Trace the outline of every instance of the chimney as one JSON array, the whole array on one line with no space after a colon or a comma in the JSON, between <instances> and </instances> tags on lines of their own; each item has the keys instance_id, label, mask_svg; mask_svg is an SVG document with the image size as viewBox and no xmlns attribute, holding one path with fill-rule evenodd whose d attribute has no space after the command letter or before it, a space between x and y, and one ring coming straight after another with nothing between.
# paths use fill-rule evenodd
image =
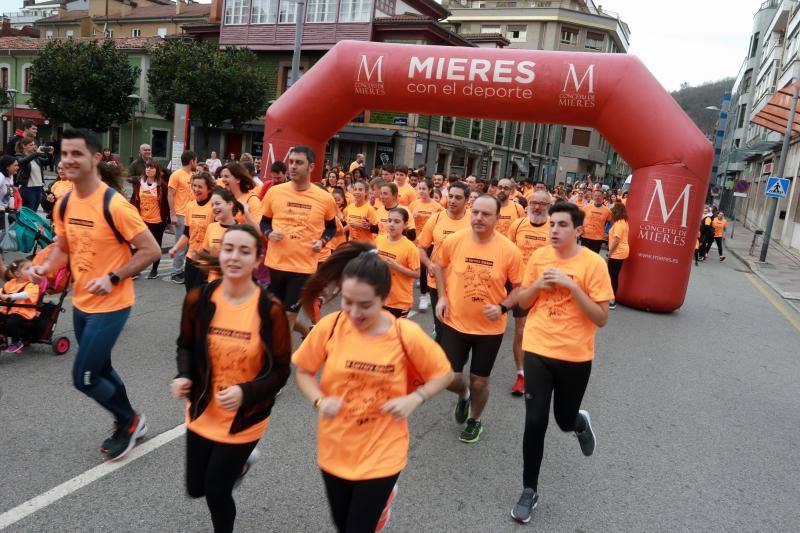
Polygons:
<instances>
[{"instance_id":1,"label":"chimney","mask_svg":"<svg viewBox=\"0 0 800 533\"><path fill-rule=\"evenodd\" d=\"M222 5L222 0L212 0L211 7L209 15L209 23L220 23L222 19L221 11Z\"/></svg>"},{"instance_id":2,"label":"chimney","mask_svg":"<svg viewBox=\"0 0 800 533\"><path fill-rule=\"evenodd\" d=\"M183 0L176 0L176 15L180 15L184 4L182 1Z\"/></svg>"}]
</instances>

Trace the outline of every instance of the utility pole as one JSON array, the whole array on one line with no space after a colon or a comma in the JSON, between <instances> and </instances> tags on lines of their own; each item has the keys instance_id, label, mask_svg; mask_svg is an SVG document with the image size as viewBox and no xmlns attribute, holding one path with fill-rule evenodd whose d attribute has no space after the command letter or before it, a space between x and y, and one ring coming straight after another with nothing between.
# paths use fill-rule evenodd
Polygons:
<instances>
[{"instance_id":1,"label":"utility pole","mask_svg":"<svg viewBox=\"0 0 800 533\"><path fill-rule=\"evenodd\" d=\"M774 176L782 178L784 174L785 166L790 142L793 130L794 120L798 99L798 85L792 80L793 91L787 127L784 137L778 166ZM759 258L760 262L765 262L769 246L770 239L779 200L778 198L770 198L769 213L767 219L767 223L764 234L762 247Z\"/></svg>"},{"instance_id":2,"label":"utility pole","mask_svg":"<svg viewBox=\"0 0 800 533\"><path fill-rule=\"evenodd\" d=\"M295 18L296 16L295 27L295 35L294 46L291 69L291 83L286 83L289 87L296 83L300 76L300 61L303 32L304 12L305 0L297 0L296 5Z\"/></svg>"}]
</instances>

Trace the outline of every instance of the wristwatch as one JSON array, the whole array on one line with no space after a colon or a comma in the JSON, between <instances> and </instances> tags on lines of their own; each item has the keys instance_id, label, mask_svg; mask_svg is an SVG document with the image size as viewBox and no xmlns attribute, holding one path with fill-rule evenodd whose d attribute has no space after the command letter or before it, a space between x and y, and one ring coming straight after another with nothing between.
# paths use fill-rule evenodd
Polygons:
<instances>
[{"instance_id":1,"label":"wristwatch","mask_svg":"<svg viewBox=\"0 0 800 533\"><path fill-rule=\"evenodd\" d=\"M501 310L501 313L504 314L508 313L509 310L508 307L501 303L500 302L499 306Z\"/></svg>"},{"instance_id":2,"label":"wristwatch","mask_svg":"<svg viewBox=\"0 0 800 533\"><path fill-rule=\"evenodd\" d=\"M111 284L115 286L119 284L121 280L121 278L113 272L112 272L108 274L108 276L111 283Z\"/></svg>"},{"instance_id":3,"label":"wristwatch","mask_svg":"<svg viewBox=\"0 0 800 533\"><path fill-rule=\"evenodd\" d=\"M314 399L313 406L313 407L315 410L319 410L320 405L324 398L325 397L321 396L315 400Z\"/></svg>"}]
</instances>

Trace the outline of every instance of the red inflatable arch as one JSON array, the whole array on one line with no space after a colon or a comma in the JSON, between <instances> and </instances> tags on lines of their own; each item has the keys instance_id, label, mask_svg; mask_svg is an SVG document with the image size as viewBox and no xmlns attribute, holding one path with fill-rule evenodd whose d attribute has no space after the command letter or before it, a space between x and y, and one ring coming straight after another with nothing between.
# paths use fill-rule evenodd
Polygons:
<instances>
[{"instance_id":1,"label":"red inflatable arch","mask_svg":"<svg viewBox=\"0 0 800 533\"><path fill-rule=\"evenodd\" d=\"M699 222L713 156L712 145L636 57L628 55L426 46L344 41L333 48L267 110L265 132L265 159L284 158L291 146L310 145L321 158L328 139L365 109L595 127L634 169L628 205L630 221L630 254L621 273L619 302L640 309L666 313L678 309L684 301ZM318 178L322 170L319 164L315 171Z\"/></svg>"}]
</instances>

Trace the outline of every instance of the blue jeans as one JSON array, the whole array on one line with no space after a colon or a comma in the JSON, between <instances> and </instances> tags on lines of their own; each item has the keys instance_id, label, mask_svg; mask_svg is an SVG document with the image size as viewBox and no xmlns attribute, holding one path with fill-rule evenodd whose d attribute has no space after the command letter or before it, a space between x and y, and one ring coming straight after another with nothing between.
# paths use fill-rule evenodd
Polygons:
<instances>
[{"instance_id":1,"label":"blue jeans","mask_svg":"<svg viewBox=\"0 0 800 533\"><path fill-rule=\"evenodd\" d=\"M180 251L177 252L173 259L172 265L173 267L173 273L183 272L187 247L183 247ZM177 215L177 224L173 225L174 230L175 242L177 242L183 234L185 227L185 217L182 215Z\"/></svg>"},{"instance_id":2,"label":"blue jeans","mask_svg":"<svg viewBox=\"0 0 800 533\"><path fill-rule=\"evenodd\" d=\"M73 322L77 341L79 346L72 373L74 386L80 391L93 399L113 414L118 422L122 424L130 423L134 416L134 411L128 398L124 383L111 365L111 351L130 314L131 308L126 308L118 311L103 313L86 313L75 308L73 312Z\"/></svg>"},{"instance_id":3,"label":"blue jeans","mask_svg":"<svg viewBox=\"0 0 800 533\"><path fill-rule=\"evenodd\" d=\"M43 186L36 186L32 187L22 186L19 189L23 202L23 207L29 208L35 212L37 211L41 202L43 191Z\"/></svg>"}]
</instances>

